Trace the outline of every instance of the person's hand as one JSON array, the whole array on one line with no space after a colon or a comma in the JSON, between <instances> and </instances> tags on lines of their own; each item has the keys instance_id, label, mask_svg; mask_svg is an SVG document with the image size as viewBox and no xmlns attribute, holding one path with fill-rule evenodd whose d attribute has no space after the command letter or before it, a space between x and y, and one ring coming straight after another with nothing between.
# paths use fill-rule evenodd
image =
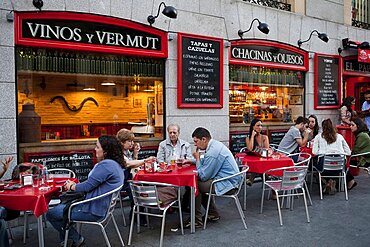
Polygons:
<instances>
[{"instance_id":1,"label":"person's hand","mask_svg":"<svg viewBox=\"0 0 370 247\"><path fill-rule=\"evenodd\" d=\"M70 191L72 190L72 186L76 185L74 184L76 183L70 180L67 180L65 183L64 188L65 190Z\"/></svg>"},{"instance_id":2,"label":"person's hand","mask_svg":"<svg viewBox=\"0 0 370 247\"><path fill-rule=\"evenodd\" d=\"M192 154L195 159L198 160L200 159L200 155L198 147Z\"/></svg>"},{"instance_id":3,"label":"person's hand","mask_svg":"<svg viewBox=\"0 0 370 247\"><path fill-rule=\"evenodd\" d=\"M0 162L2 163L4 172L7 171L8 167L9 168L11 162L12 162L14 158L13 156L9 156L5 158L5 161Z\"/></svg>"},{"instance_id":4,"label":"person's hand","mask_svg":"<svg viewBox=\"0 0 370 247\"><path fill-rule=\"evenodd\" d=\"M257 133L254 129L252 132L252 139Z\"/></svg>"}]
</instances>

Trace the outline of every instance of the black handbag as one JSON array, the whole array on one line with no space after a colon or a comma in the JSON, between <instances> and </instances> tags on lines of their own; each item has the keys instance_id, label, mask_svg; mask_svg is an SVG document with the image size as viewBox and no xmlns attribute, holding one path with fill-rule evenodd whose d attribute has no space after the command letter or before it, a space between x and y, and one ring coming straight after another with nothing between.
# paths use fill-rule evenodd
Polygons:
<instances>
[{"instance_id":1,"label":"black handbag","mask_svg":"<svg viewBox=\"0 0 370 247\"><path fill-rule=\"evenodd\" d=\"M70 203L83 200L85 198L85 194L84 192L69 191L62 193L59 197L59 198L63 204L70 204Z\"/></svg>"}]
</instances>

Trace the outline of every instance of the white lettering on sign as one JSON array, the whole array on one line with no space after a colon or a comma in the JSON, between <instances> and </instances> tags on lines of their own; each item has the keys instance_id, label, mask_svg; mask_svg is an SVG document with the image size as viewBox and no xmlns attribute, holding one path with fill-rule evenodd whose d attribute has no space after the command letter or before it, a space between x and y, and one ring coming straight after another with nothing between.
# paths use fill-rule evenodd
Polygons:
<instances>
[{"instance_id":1,"label":"white lettering on sign","mask_svg":"<svg viewBox=\"0 0 370 247\"><path fill-rule=\"evenodd\" d=\"M72 28L67 26L63 26L43 24L38 23L34 22L26 22L32 37L36 38L53 39L65 41L83 42L83 39L88 39L84 42L90 43L94 43L95 39L99 44L106 45L112 45L119 46L140 48L145 49L158 49L159 42L159 38L153 37L136 35L136 36L125 33L113 32L109 32L97 30L95 33L83 33L80 28Z\"/></svg>"}]
</instances>

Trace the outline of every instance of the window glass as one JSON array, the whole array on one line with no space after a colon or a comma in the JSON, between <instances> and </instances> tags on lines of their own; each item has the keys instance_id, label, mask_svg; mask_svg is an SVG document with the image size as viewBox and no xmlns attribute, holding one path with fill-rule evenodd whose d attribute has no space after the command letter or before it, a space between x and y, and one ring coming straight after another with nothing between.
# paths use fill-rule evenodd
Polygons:
<instances>
[{"instance_id":1,"label":"window glass","mask_svg":"<svg viewBox=\"0 0 370 247\"><path fill-rule=\"evenodd\" d=\"M131 57L89 52L91 53L18 47L16 51L17 55L17 88L18 110L22 112L22 105L29 103L34 104L36 113L41 117L42 140L67 139L73 139L97 137L103 134L115 134L121 128L130 128L139 135L145 137L154 136L163 137L163 100L164 60L142 57Z\"/></svg>"},{"instance_id":2,"label":"window glass","mask_svg":"<svg viewBox=\"0 0 370 247\"><path fill-rule=\"evenodd\" d=\"M291 122L298 116L303 115L304 93L304 73L300 71L294 71L261 67L230 65L229 109L230 113L230 122L241 122L248 123L254 118L260 118L261 120L275 122Z\"/></svg>"}]
</instances>

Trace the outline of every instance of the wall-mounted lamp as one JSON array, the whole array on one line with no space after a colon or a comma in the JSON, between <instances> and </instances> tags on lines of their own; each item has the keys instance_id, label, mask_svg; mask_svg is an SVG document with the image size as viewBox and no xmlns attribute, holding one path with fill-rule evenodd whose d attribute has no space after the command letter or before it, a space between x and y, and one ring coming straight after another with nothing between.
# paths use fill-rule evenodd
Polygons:
<instances>
[{"instance_id":1,"label":"wall-mounted lamp","mask_svg":"<svg viewBox=\"0 0 370 247\"><path fill-rule=\"evenodd\" d=\"M6 20L9 22L13 22L14 20L14 14L12 9L11 11L6 14Z\"/></svg>"},{"instance_id":2,"label":"wall-mounted lamp","mask_svg":"<svg viewBox=\"0 0 370 247\"><path fill-rule=\"evenodd\" d=\"M176 33L168 33L168 40L170 41L174 40L176 35L174 34Z\"/></svg>"},{"instance_id":3,"label":"wall-mounted lamp","mask_svg":"<svg viewBox=\"0 0 370 247\"><path fill-rule=\"evenodd\" d=\"M231 42L227 41L224 41L224 47L228 48L229 47L231 46Z\"/></svg>"},{"instance_id":4,"label":"wall-mounted lamp","mask_svg":"<svg viewBox=\"0 0 370 247\"><path fill-rule=\"evenodd\" d=\"M162 14L170 18L175 19L177 18L177 9L172 6L165 6L167 5L163 2L161 2L158 8L158 11L156 16L150 15L147 18L147 20L149 23L151 27L153 23L154 25L155 20L159 15L161 6L164 5L165 8L163 9Z\"/></svg>"},{"instance_id":5,"label":"wall-mounted lamp","mask_svg":"<svg viewBox=\"0 0 370 247\"><path fill-rule=\"evenodd\" d=\"M41 9L43 6L43 0L33 0L33 4L35 8L39 9L40 12L41 10Z\"/></svg>"},{"instance_id":6,"label":"wall-mounted lamp","mask_svg":"<svg viewBox=\"0 0 370 247\"><path fill-rule=\"evenodd\" d=\"M299 47L301 47L302 44L309 41L311 39L312 35L312 34L316 32L318 34L318 38L327 43L329 39L326 33L320 33L316 30L313 30L310 34L309 38L308 39L303 41L301 39L297 40L299 41L297 42Z\"/></svg>"},{"instance_id":7,"label":"wall-mounted lamp","mask_svg":"<svg viewBox=\"0 0 370 247\"><path fill-rule=\"evenodd\" d=\"M256 19L253 19L248 30L244 31L241 30L241 28L238 32L238 34L241 39L243 38L243 34L251 30L252 26L254 22L254 21L258 21L259 24L257 28L263 33L266 34L270 33L269 32L269 27L267 23L264 23L260 22L258 18L254 18Z\"/></svg>"},{"instance_id":8,"label":"wall-mounted lamp","mask_svg":"<svg viewBox=\"0 0 370 247\"><path fill-rule=\"evenodd\" d=\"M370 46L369 42L365 41L358 45L358 48L363 49L369 49L370 47Z\"/></svg>"}]
</instances>

